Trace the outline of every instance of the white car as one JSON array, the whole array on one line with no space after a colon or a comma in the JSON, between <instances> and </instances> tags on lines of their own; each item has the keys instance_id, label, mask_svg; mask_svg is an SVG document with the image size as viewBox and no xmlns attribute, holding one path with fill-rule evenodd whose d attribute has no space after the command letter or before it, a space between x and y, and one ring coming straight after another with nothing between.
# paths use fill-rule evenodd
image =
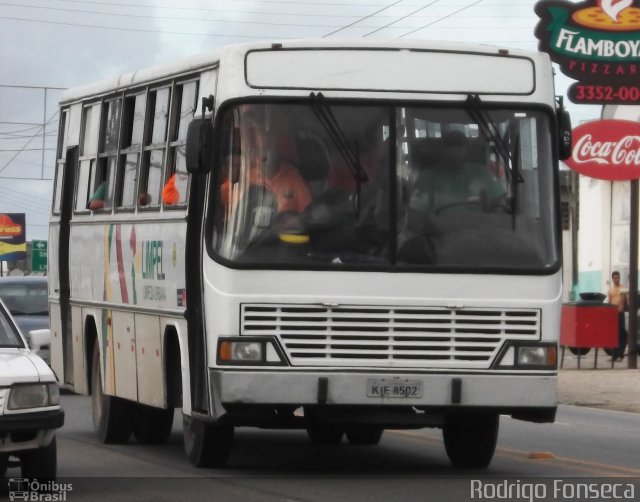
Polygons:
<instances>
[{"instance_id":1,"label":"white car","mask_svg":"<svg viewBox=\"0 0 640 502\"><path fill-rule=\"evenodd\" d=\"M59 390L55 375L46 363L30 349L4 304L0 300L0 478L4 477L7 468L20 465L22 478L54 479L57 471L57 457L55 431L64 424L64 413L60 406Z\"/></svg>"}]
</instances>

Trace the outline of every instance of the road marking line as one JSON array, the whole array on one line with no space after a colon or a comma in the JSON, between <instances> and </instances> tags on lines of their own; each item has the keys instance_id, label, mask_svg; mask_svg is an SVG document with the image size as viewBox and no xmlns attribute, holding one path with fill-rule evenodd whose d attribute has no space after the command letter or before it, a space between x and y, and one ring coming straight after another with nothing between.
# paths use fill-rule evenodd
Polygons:
<instances>
[{"instance_id":1,"label":"road marking line","mask_svg":"<svg viewBox=\"0 0 640 502\"><path fill-rule=\"evenodd\" d=\"M584 472L603 477L612 477L635 476L640 477L640 469L602 463L561 456L554 456L551 460L556 464L565 464L564 467L570 467ZM539 458L530 456L536 454L536 452L529 452L522 450L503 447L498 447L495 452L501 455L526 461ZM415 439L433 444L442 444L442 439L423 435L413 431L401 430L391 430L390 432L399 436L404 436L408 439ZM547 452L548 456L554 454Z\"/></svg>"}]
</instances>

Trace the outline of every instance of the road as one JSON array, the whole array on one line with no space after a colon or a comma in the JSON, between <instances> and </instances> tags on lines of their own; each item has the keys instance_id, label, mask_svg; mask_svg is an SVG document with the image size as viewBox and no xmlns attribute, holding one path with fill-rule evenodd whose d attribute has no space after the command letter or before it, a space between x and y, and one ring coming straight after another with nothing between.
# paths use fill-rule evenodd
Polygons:
<instances>
[{"instance_id":1,"label":"road","mask_svg":"<svg viewBox=\"0 0 640 502\"><path fill-rule=\"evenodd\" d=\"M166 444L158 446L139 445L132 439L129 445L103 445L98 442L92 430L90 398L66 394L62 400L66 415L65 427L58 432L59 476L73 484L75 492L68 495L67 500L200 500L209 499L255 501L286 500L324 501L385 500L469 500L470 479L499 480L535 477L623 477L635 477L636 494L640 496L640 458L639 451L640 415L561 405L556 424L531 424L502 417L498 449L489 470L473 472L456 470L448 462L439 430L387 431L378 446L351 446L344 442L338 446L312 446L304 431L278 431L243 429L237 430L235 448L226 469L207 470L192 468L182 451L181 413L177 413L172 434ZM9 469L9 476L19 476L18 469Z\"/></svg>"}]
</instances>

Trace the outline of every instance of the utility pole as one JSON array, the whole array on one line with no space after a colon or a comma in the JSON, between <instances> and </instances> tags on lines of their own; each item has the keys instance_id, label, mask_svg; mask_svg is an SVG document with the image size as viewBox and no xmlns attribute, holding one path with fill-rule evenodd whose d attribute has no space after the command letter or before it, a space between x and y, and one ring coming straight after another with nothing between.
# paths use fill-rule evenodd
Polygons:
<instances>
[{"instance_id":1,"label":"utility pole","mask_svg":"<svg viewBox=\"0 0 640 502\"><path fill-rule=\"evenodd\" d=\"M629 309L628 352L628 357L627 361L629 369L637 369L637 355L638 357L637 335L638 321L637 323L638 300L638 230L639 216L638 212L639 208L639 183L638 179L631 180L630 195L630 253L629 296L628 303Z\"/></svg>"}]
</instances>

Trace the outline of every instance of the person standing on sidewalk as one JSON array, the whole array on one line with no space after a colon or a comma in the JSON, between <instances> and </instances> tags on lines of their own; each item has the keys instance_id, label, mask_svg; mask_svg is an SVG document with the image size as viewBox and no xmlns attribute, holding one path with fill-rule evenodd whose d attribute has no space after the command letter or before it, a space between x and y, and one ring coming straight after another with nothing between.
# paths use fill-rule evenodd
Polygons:
<instances>
[{"instance_id":1,"label":"person standing on sidewalk","mask_svg":"<svg viewBox=\"0 0 640 502\"><path fill-rule=\"evenodd\" d=\"M610 287L607 294L607 302L616 305L618 309L618 347L612 350L612 360L623 360L627 341L627 334L625 326L625 312L627 304L627 296L628 290L621 286L620 281L620 274L618 271L614 271L611 275L613 284Z\"/></svg>"}]
</instances>

